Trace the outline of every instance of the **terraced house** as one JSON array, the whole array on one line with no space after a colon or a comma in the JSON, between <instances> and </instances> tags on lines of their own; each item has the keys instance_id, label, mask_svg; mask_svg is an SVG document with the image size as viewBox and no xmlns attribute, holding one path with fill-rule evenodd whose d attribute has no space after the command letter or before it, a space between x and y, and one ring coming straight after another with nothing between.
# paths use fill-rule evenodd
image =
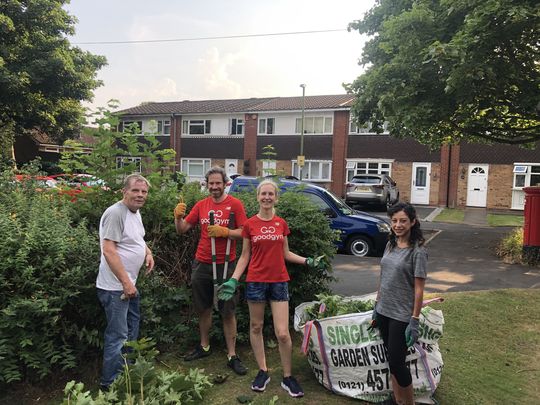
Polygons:
<instances>
[{"instance_id":1,"label":"terraced house","mask_svg":"<svg viewBox=\"0 0 540 405\"><path fill-rule=\"evenodd\" d=\"M515 146L475 144L446 145L437 150L432 150L412 139L395 139L388 133L376 134L355 124L351 119L350 111L354 96L342 94L300 97L284 97L147 103L118 112L123 128L136 123L140 133L157 132L163 146L176 150L177 168L186 173L190 180L200 180L211 166L218 165L226 168L230 174L236 173L260 176L275 170L284 175L300 176L297 159L303 142L305 165L301 172L302 179L324 186L339 196L344 197L346 183L356 174L371 173L387 173L399 184L401 199L415 204L436 205L453 207L466 206L522 210L524 203L523 187L540 184L540 143L533 149L526 149ZM264 147L272 145L276 154L275 160L265 160ZM136 160L141 158L133 156L120 159ZM305 131L301 134L303 111Z\"/></svg>"}]
</instances>

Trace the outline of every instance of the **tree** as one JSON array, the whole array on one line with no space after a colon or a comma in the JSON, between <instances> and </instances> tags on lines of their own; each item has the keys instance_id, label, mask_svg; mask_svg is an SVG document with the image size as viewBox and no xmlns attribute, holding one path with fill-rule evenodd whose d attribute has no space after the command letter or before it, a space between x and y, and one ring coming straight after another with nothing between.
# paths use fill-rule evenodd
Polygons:
<instances>
[{"instance_id":1,"label":"tree","mask_svg":"<svg viewBox=\"0 0 540 405\"><path fill-rule=\"evenodd\" d=\"M79 128L84 111L79 101L92 99L94 89L102 84L96 77L97 71L107 63L103 56L97 56L70 45L67 36L74 34L75 18L71 16L61 7L70 0L1 0L0 5L0 128L1 146L9 143L13 136L27 130L36 128L46 133L59 142L71 137Z\"/></svg>"},{"instance_id":2,"label":"tree","mask_svg":"<svg viewBox=\"0 0 540 405\"><path fill-rule=\"evenodd\" d=\"M539 49L540 15L537 0L380 0L363 18L350 24L349 28L373 36L365 45L361 63L368 66L366 72L345 87L357 96L353 111L360 123L370 123L380 133L385 120L389 123L390 133L398 137L413 137L424 143L434 146L463 139L511 144L529 144L540 140L539 100L540 80L540 58Z\"/></svg>"}]
</instances>

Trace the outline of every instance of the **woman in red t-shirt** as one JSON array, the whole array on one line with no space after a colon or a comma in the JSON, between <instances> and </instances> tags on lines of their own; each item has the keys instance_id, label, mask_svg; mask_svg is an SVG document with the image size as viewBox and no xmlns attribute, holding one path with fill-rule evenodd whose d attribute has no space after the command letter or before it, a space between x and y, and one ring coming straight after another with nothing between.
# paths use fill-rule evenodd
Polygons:
<instances>
[{"instance_id":1,"label":"woman in red t-shirt","mask_svg":"<svg viewBox=\"0 0 540 405\"><path fill-rule=\"evenodd\" d=\"M288 283L289 277L284 261L299 264L305 264L307 259L290 251L288 245L287 236L290 232L285 220L275 215L274 207L278 200L279 189L275 183L269 180L263 180L257 188L257 200L259 204L259 213L245 221L242 233L243 239L243 249L232 277L221 287L220 298L228 298L228 290L234 291L242 274L248 267L246 293L250 316L250 341L259 369L251 387L254 391L263 392L270 379L267 370L263 337L264 313L267 301L270 301L275 332L278 342L284 377L281 385L292 397L300 397L304 395L301 387L291 374L292 364L292 343L289 331L289 304Z\"/></svg>"}]
</instances>

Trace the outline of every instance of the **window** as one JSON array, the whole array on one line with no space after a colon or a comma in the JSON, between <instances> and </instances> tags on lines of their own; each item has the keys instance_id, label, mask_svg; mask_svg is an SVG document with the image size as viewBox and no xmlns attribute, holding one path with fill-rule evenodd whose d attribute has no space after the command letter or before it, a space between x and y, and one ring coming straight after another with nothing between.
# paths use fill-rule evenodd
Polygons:
<instances>
[{"instance_id":1,"label":"window","mask_svg":"<svg viewBox=\"0 0 540 405\"><path fill-rule=\"evenodd\" d=\"M189 180L192 181L196 180L203 179L206 173L210 168L210 159L181 159L181 171L186 174Z\"/></svg>"},{"instance_id":2,"label":"window","mask_svg":"<svg viewBox=\"0 0 540 405\"><path fill-rule=\"evenodd\" d=\"M272 175L276 175L277 171L276 170L276 161L274 160L263 160L262 163L262 175L263 177Z\"/></svg>"},{"instance_id":3,"label":"window","mask_svg":"<svg viewBox=\"0 0 540 405\"><path fill-rule=\"evenodd\" d=\"M243 119L238 119L235 118L231 119L231 132L229 132L233 135L239 135L243 134L244 123Z\"/></svg>"},{"instance_id":4,"label":"window","mask_svg":"<svg viewBox=\"0 0 540 405\"><path fill-rule=\"evenodd\" d=\"M123 132L131 134L142 134L142 121L123 121L122 125L123 131Z\"/></svg>"},{"instance_id":5,"label":"window","mask_svg":"<svg viewBox=\"0 0 540 405\"><path fill-rule=\"evenodd\" d=\"M116 163L117 169L125 168L126 167L132 165L134 166L134 171L141 173L142 166L141 165L141 157L120 156L116 156Z\"/></svg>"},{"instance_id":6,"label":"window","mask_svg":"<svg viewBox=\"0 0 540 405\"><path fill-rule=\"evenodd\" d=\"M515 164L513 169L514 177L514 188L520 188L526 187L540 185L540 164L535 163L527 164L523 164Z\"/></svg>"},{"instance_id":7,"label":"window","mask_svg":"<svg viewBox=\"0 0 540 405\"><path fill-rule=\"evenodd\" d=\"M158 120L157 123L157 134L160 135L168 135L170 134L171 122L170 120Z\"/></svg>"},{"instance_id":8,"label":"window","mask_svg":"<svg viewBox=\"0 0 540 405\"><path fill-rule=\"evenodd\" d=\"M346 169L347 171L347 181L350 181L353 176L361 174L384 174L391 175L391 162L387 161L347 161Z\"/></svg>"},{"instance_id":9,"label":"window","mask_svg":"<svg viewBox=\"0 0 540 405\"><path fill-rule=\"evenodd\" d=\"M333 120L332 117L304 117L304 134L319 134L323 133L330 134L332 133L332 124ZM296 121L295 133L301 134L302 118L297 118Z\"/></svg>"},{"instance_id":10,"label":"window","mask_svg":"<svg viewBox=\"0 0 540 405\"><path fill-rule=\"evenodd\" d=\"M322 161L306 160L304 166L302 170L302 176L301 180L318 181L331 181L331 161ZM299 168L296 161L293 161L292 170L292 175L300 178Z\"/></svg>"},{"instance_id":11,"label":"window","mask_svg":"<svg viewBox=\"0 0 540 405\"><path fill-rule=\"evenodd\" d=\"M361 126L357 123L353 121L350 121L349 132L351 134L375 134L375 130L372 130L372 125L370 122L365 124ZM388 128L388 122L384 122L383 127L383 132L381 132L385 134L389 133Z\"/></svg>"},{"instance_id":12,"label":"window","mask_svg":"<svg viewBox=\"0 0 540 405\"><path fill-rule=\"evenodd\" d=\"M211 120L183 120L182 131L183 134L201 135L206 134L211 134Z\"/></svg>"},{"instance_id":13,"label":"window","mask_svg":"<svg viewBox=\"0 0 540 405\"><path fill-rule=\"evenodd\" d=\"M273 118L261 118L263 119L259 119L259 134L274 134L274 129L275 119Z\"/></svg>"}]
</instances>

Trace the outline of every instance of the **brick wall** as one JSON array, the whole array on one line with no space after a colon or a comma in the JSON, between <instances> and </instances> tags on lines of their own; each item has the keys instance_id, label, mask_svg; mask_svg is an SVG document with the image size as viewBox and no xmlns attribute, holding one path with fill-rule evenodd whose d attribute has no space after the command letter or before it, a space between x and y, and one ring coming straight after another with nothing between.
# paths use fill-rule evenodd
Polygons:
<instances>
[{"instance_id":1,"label":"brick wall","mask_svg":"<svg viewBox=\"0 0 540 405\"><path fill-rule=\"evenodd\" d=\"M490 165L489 168L488 187L487 200L487 208L496 209L507 209L511 207L512 197L513 175L513 166L509 165Z\"/></svg>"},{"instance_id":2,"label":"brick wall","mask_svg":"<svg viewBox=\"0 0 540 405\"><path fill-rule=\"evenodd\" d=\"M257 135L258 127L257 129L258 118L258 114L245 114L245 122L244 147L244 153L243 157L244 161L242 167L243 171L245 163L250 165L246 167L246 170L238 173L254 176L256 175L257 163Z\"/></svg>"},{"instance_id":3,"label":"brick wall","mask_svg":"<svg viewBox=\"0 0 540 405\"><path fill-rule=\"evenodd\" d=\"M410 200L411 181L412 169L412 164L408 162L394 162L392 165L392 172L391 176L397 184L399 189L400 197L401 201L409 202Z\"/></svg>"},{"instance_id":4,"label":"brick wall","mask_svg":"<svg viewBox=\"0 0 540 405\"><path fill-rule=\"evenodd\" d=\"M349 111L336 111L334 114L333 133L332 150L332 183L330 184L330 188L337 196L344 196L345 192L345 184L346 178L345 161L347 154L348 145L349 119Z\"/></svg>"}]
</instances>

